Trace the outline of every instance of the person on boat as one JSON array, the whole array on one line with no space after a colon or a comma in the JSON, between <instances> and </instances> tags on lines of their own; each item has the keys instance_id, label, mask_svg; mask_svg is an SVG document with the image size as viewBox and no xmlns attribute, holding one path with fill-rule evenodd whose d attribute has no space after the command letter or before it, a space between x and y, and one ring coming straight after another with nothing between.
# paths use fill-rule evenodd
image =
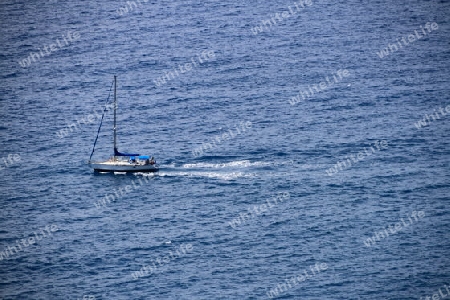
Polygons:
<instances>
[{"instance_id":1,"label":"person on boat","mask_svg":"<svg viewBox=\"0 0 450 300\"><path fill-rule=\"evenodd\" d=\"M150 160L150 164L152 165L156 164L156 160L155 162L153 155Z\"/></svg>"},{"instance_id":2,"label":"person on boat","mask_svg":"<svg viewBox=\"0 0 450 300\"><path fill-rule=\"evenodd\" d=\"M130 163L133 163L131 164L136 163L136 161L135 157L130 157Z\"/></svg>"}]
</instances>

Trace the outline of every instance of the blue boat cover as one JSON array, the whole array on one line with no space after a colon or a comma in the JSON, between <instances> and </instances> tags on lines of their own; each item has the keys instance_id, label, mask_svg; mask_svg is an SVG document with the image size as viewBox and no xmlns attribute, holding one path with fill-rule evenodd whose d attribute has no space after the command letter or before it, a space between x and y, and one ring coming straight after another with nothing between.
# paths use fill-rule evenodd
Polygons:
<instances>
[{"instance_id":1,"label":"blue boat cover","mask_svg":"<svg viewBox=\"0 0 450 300\"><path fill-rule=\"evenodd\" d=\"M147 155L142 155L138 157L140 158L138 159L147 159L151 158Z\"/></svg>"},{"instance_id":2,"label":"blue boat cover","mask_svg":"<svg viewBox=\"0 0 450 300\"><path fill-rule=\"evenodd\" d=\"M117 150L117 148L114 148L114 156L138 156L141 154L136 154L122 153Z\"/></svg>"}]
</instances>

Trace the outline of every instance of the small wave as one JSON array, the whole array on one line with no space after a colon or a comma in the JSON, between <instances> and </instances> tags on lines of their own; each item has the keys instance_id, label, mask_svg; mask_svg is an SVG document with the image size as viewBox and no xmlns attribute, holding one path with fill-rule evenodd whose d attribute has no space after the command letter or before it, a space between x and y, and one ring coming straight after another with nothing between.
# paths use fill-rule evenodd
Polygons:
<instances>
[{"instance_id":1,"label":"small wave","mask_svg":"<svg viewBox=\"0 0 450 300\"><path fill-rule=\"evenodd\" d=\"M113 172L114 175L127 175L127 172ZM104 173L110 173L108 172L99 172L103 174Z\"/></svg>"},{"instance_id":2,"label":"small wave","mask_svg":"<svg viewBox=\"0 0 450 300\"><path fill-rule=\"evenodd\" d=\"M184 164L183 163L182 168L220 168L235 167L239 167L246 168L244 167L264 166L268 166L274 164L271 162L263 162L259 161L255 162L251 162L248 160L241 160L239 161L234 161L226 163L207 163L203 162L188 164Z\"/></svg>"},{"instance_id":3,"label":"small wave","mask_svg":"<svg viewBox=\"0 0 450 300\"><path fill-rule=\"evenodd\" d=\"M256 174L252 173L234 172L179 172L161 172L161 171L156 174L156 176L165 177L177 177L181 176L192 177L204 178L205 177L210 178L214 178L224 180L231 180L239 178L248 177L256 177Z\"/></svg>"}]
</instances>

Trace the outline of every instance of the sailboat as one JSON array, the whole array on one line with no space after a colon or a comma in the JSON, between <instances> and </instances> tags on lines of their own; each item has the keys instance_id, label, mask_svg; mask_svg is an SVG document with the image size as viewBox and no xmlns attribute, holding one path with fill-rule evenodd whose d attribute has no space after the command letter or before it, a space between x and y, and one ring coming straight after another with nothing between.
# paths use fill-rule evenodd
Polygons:
<instances>
[{"instance_id":1,"label":"sailboat","mask_svg":"<svg viewBox=\"0 0 450 300\"><path fill-rule=\"evenodd\" d=\"M132 153L122 153L118 151L117 144L117 76L114 76L114 112L113 139L114 154L107 160L100 162L91 162L91 160L102 124L104 114L106 110L106 105L105 107L100 124L97 135L89 161L90 166L94 169L95 172L124 172L128 173L143 172L156 172L160 170L154 158L147 155L143 155Z\"/></svg>"}]
</instances>

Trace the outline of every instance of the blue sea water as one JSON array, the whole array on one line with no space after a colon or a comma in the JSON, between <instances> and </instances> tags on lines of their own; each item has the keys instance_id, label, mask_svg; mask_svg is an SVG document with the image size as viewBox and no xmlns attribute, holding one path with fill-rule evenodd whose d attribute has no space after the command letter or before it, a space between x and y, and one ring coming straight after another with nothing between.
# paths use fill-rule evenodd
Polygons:
<instances>
[{"instance_id":1,"label":"blue sea water","mask_svg":"<svg viewBox=\"0 0 450 300\"><path fill-rule=\"evenodd\" d=\"M135 7L124 1L31 1L5 0L0 3L0 140L1 204L0 223L0 299L228 299L373 299L416 299L446 292L444 286L450 284L450 217L449 210L450 172L449 115L445 115L450 89L450 2L442 0L313 1L289 17L275 16L295 8L295 1L135 1ZM99 123L96 114L106 102L114 75L118 76L118 115L119 149L153 155L162 168L158 174L114 175L94 174L87 164ZM93 159L106 159L112 152L112 114L107 112ZM291 106L289 99L336 75L339 70L347 70L349 75ZM432 22L439 28L408 44L401 41ZM62 138L56 133L93 113L95 121L82 124ZM54 50L23 68L19 62L53 44ZM120 196L100 209L95 204L116 191ZM17 240L36 237L34 244L19 248ZM194 157L193 151L207 142L213 147ZM77 32L80 38L59 46L66 36ZM145 266L154 267L144 277L132 277ZM273 22L256 35L253 30L265 21ZM428 114L427 126L419 129L414 125ZM172 78L158 87L154 81L166 75ZM390 45L392 49L385 58L376 54ZM378 150L373 144L384 140L388 147ZM252 126L237 133L236 127L247 122ZM367 247L367 239L378 233L378 240ZM398 224L402 228L393 234L388 227ZM310 266L327 266L313 274ZM340 163L333 176L326 171ZM206 52L215 54L209 60L201 58ZM306 273L307 278L286 282ZM222 136L230 130L236 135L226 138ZM423 212L422 217L412 217L413 212ZM290 196L276 201L277 194ZM363 156L357 163L350 156ZM19 154L20 161L7 160ZM184 67L193 61L190 71Z\"/></svg>"}]
</instances>

